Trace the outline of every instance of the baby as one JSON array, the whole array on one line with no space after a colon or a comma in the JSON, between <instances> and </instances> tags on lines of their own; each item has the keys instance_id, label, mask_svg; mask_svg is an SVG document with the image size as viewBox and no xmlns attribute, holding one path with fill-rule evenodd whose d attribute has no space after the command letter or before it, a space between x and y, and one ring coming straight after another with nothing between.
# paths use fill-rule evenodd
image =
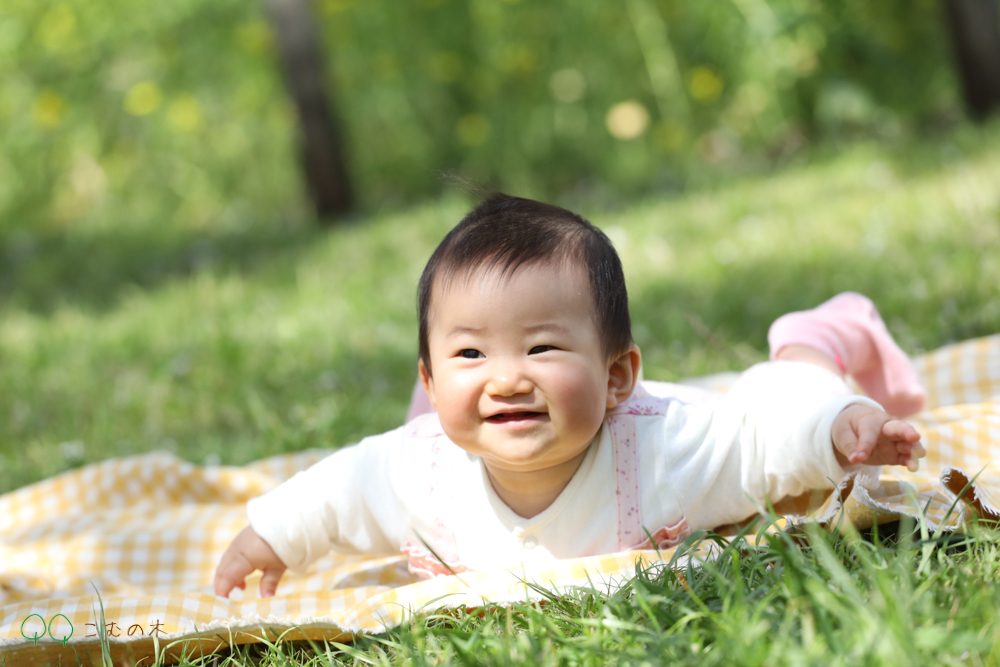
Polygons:
<instances>
[{"instance_id":1,"label":"baby","mask_svg":"<svg viewBox=\"0 0 1000 667\"><path fill-rule=\"evenodd\" d=\"M419 287L419 380L434 410L395 430L344 448L248 504L249 525L229 545L215 573L214 592L225 597L256 570L262 571L261 596L272 596L286 567L300 571L330 551L357 554L407 553L411 570L429 576L552 559L678 545L690 532L740 521L756 513L765 502L829 486L862 465L915 465L925 453L915 429L884 411L903 416L921 410L924 394L904 353L895 345L868 299L845 293L815 309L783 316L769 332L773 360L747 370L727 395L678 397L675 385L636 382L642 357L631 337L626 287L619 258L605 235L579 216L553 205L497 194L474 209L443 240L426 265ZM843 380L849 373L872 398L852 394Z\"/></svg>"}]
</instances>

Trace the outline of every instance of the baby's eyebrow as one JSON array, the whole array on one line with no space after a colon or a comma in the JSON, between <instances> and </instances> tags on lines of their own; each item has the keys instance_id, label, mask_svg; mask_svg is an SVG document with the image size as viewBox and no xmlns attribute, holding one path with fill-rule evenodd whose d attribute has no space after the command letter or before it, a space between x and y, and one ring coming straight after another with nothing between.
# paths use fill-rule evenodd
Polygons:
<instances>
[{"instance_id":1,"label":"baby's eyebrow","mask_svg":"<svg viewBox=\"0 0 1000 667\"><path fill-rule=\"evenodd\" d=\"M543 323L522 328L528 334L543 333L565 333L569 330L561 325L554 323Z\"/></svg>"},{"instance_id":2,"label":"baby's eyebrow","mask_svg":"<svg viewBox=\"0 0 1000 667\"><path fill-rule=\"evenodd\" d=\"M569 331L566 327L555 323L542 323L534 325L522 327L522 329L526 334L549 333L565 333ZM461 335L479 335L483 333L485 329L466 326L455 326L446 334L445 339L449 339Z\"/></svg>"},{"instance_id":3,"label":"baby's eyebrow","mask_svg":"<svg viewBox=\"0 0 1000 667\"><path fill-rule=\"evenodd\" d=\"M482 328L478 328L465 326L456 326L447 333L445 337L446 339L465 334L476 335L480 334L484 331Z\"/></svg>"}]
</instances>

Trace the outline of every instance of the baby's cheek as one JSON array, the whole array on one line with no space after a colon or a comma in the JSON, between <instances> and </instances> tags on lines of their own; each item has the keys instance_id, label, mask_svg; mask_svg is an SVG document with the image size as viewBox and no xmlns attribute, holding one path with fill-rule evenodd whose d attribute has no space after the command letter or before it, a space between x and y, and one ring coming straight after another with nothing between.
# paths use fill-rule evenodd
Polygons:
<instances>
[{"instance_id":1,"label":"baby's cheek","mask_svg":"<svg viewBox=\"0 0 1000 667\"><path fill-rule=\"evenodd\" d=\"M606 401L606 387L602 386L599 380L584 369L576 369L576 373L568 373L563 377L559 387L560 400L568 414L574 422L581 425L593 422L598 424L603 421Z\"/></svg>"},{"instance_id":2,"label":"baby's cheek","mask_svg":"<svg viewBox=\"0 0 1000 667\"><path fill-rule=\"evenodd\" d=\"M477 397L460 385L453 384L449 386L444 386L438 401L438 413L443 425L447 430L458 431L464 431L474 427L475 418L478 414L478 404Z\"/></svg>"}]
</instances>

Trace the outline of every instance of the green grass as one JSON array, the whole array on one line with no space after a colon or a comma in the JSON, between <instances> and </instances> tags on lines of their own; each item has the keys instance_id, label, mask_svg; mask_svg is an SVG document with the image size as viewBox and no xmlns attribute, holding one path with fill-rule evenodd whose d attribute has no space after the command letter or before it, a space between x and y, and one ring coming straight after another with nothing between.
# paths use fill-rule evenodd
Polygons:
<instances>
[{"instance_id":1,"label":"green grass","mask_svg":"<svg viewBox=\"0 0 1000 667\"><path fill-rule=\"evenodd\" d=\"M415 283L437 240L462 216L469 203L455 196L402 211L385 212L321 233L290 213L286 219L213 227L162 225L155 220L83 225L56 233L13 231L0 234L0 463L0 493L85 463L164 448L190 460L239 464L284 451L341 446L400 423L416 371ZM767 324L786 311L809 307L839 291L853 289L872 296L905 349L914 353L1000 329L1000 127L957 131L919 144L818 149L774 174L731 181L708 181L676 197L644 200L621 210L582 210L615 240L627 269L636 340L643 348L646 378L668 380L743 367L765 357ZM999 632L996 533L976 532L962 551L936 550L925 564L922 550L905 541L891 548L851 539L811 541L807 549L779 543L758 555L733 552L703 572L685 574L693 594L671 573L649 573L637 579L633 590L560 598L544 606L487 611L484 616L429 615L394 633L357 643L358 657L331 650L331 661L579 664L674 661L767 664L925 662L991 665ZM286 664L275 652L252 660Z\"/></svg>"},{"instance_id":2,"label":"green grass","mask_svg":"<svg viewBox=\"0 0 1000 667\"><path fill-rule=\"evenodd\" d=\"M13 232L0 237L0 288L7 297L0 305L0 492L106 457L167 448L192 461L217 460L237 464L284 451L341 446L400 423L415 373L416 332L414 308L416 279L434 245L465 211L468 202L453 198L398 212L383 213L320 233L298 218L204 230L152 221L73 227L60 234ZM764 357L768 323L784 312L811 306L839 291L853 289L871 295L905 348L915 353L957 340L1000 331L1000 267L998 209L1000 133L996 129L960 131L937 141L891 149L862 144L828 155L818 153L771 176L707 184L676 198L645 200L620 211L582 211L611 234L626 264L636 340L643 348L646 378L667 380L742 367Z\"/></svg>"},{"instance_id":3,"label":"green grass","mask_svg":"<svg viewBox=\"0 0 1000 667\"><path fill-rule=\"evenodd\" d=\"M709 536L722 547L720 555L700 568L681 564L675 568L651 567L617 590L579 589L560 596L550 596L541 604L515 604L468 614L444 610L423 614L384 635L361 638L351 645L289 642L242 648L231 653L182 663L223 667L251 664L314 667L333 665L660 665L996 665L1000 656L1000 590L996 586L1000 560L997 532L974 527L966 534L945 539L921 536L911 523L889 539L810 530L794 539L786 534L763 546Z\"/></svg>"}]
</instances>

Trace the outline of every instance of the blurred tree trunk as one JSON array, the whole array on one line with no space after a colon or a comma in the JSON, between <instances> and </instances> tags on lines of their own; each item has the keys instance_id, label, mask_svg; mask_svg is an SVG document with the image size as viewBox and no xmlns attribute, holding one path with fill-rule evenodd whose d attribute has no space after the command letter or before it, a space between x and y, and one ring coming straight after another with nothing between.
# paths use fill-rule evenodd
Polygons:
<instances>
[{"instance_id":1,"label":"blurred tree trunk","mask_svg":"<svg viewBox=\"0 0 1000 667\"><path fill-rule=\"evenodd\" d=\"M343 152L343 145L336 121L336 108L332 90L327 90L324 69L324 55L309 0L264 0L277 39L282 71L287 89L297 108L300 126L300 155L308 186L316 211L321 220L347 212L352 208L353 198Z\"/></svg>"},{"instance_id":2,"label":"blurred tree trunk","mask_svg":"<svg viewBox=\"0 0 1000 667\"><path fill-rule=\"evenodd\" d=\"M955 53L966 104L972 118L982 119L1000 107L1000 3L996 0L944 0L945 11Z\"/></svg>"}]
</instances>

